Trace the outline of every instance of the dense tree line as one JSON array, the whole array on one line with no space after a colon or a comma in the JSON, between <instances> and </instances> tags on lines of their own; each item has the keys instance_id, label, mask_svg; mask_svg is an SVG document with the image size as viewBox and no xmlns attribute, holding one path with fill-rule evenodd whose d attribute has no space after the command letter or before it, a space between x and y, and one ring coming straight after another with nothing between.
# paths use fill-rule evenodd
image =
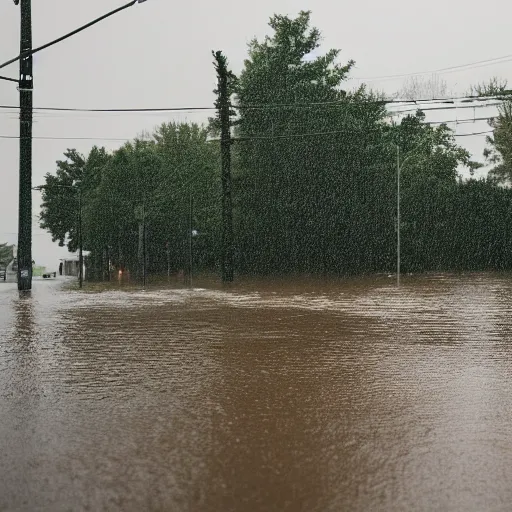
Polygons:
<instances>
[{"instance_id":1,"label":"dense tree line","mask_svg":"<svg viewBox=\"0 0 512 512\"><path fill-rule=\"evenodd\" d=\"M489 180L461 180L460 167L477 168L467 151L457 145L448 126L431 127L420 110L395 123L389 116L382 97L363 88L348 92L342 87L355 63L338 64L339 50L314 57L322 34L310 25L310 14L302 11L298 17L274 16L269 20L273 35L250 42L248 58L239 77L231 76L234 141L232 145L233 209L235 232L235 267L239 273L273 274L292 273L353 274L394 271L396 259L398 168L401 182L402 269L407 272L434 270L501 269L511 268L511 190L499 184L497 177L510 176L510 109L505 105L499 116L488 155L498 168ZM96 146L86 157L68 149L64 160L58 161L56 175L47 174L40 220L57 241L76 251L78 241L77 228L78 190L82 199L84 247L91 252L90 265L100 277L109 260L116 268L140 270L142 238L145 234L149 272L164 272L169 258L173 271L187 267L192 212L194 266L206 269L218 269L221 217L220 156L218 143L208 141L208 134L218 134L218 118L206 127L171 123L160 126L151 137L132 141L111 154Z\"/></svg>"},{"instance_id":2,"label":"dense tree line","mask_svg":"<svg viewBox=\"0 0 512 512\"><path fill-rule=\"evenodd\" d=\"M90 252L89 271L100 277L112 267L137 273L140 271L142 236L145 236L147 268L150 273L165 271L170 260L173 272L187 266L191 204L193 228L197 235L194 239L195 264L203 268L214 267L218 250L219 211L218 151L216 146L207 142L207 129L195 125L169 123L161 125L148 140L138 139L109 154L102 148L93 148L87 158L70 149L65 154L66 160L58 161L56 175L47 174L43 196L41 226L51 232L54 240L74 251L78 249L78 193L82 195L83 248Z\"/></svg>"}]
</instances>

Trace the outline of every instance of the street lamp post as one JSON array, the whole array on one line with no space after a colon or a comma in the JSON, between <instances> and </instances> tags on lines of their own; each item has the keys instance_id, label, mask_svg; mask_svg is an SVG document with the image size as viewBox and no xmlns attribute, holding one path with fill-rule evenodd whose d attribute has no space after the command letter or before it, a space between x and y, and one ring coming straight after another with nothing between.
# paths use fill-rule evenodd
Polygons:
<instances>
[{"instance_id":1,"label":"street lamp post","mask_svg":"<svg viewBox=\"0 0 512 512\"><path fill-rule=\"evenodd\" d=\"M32 186L32 119L33 75L32 56L36 53L68 38L119 12L147 0L132 0L126 4L50 42L36 48L32 48L31 0L14 0L14 5L20 5L21 14L20 31L20 51L19 55L1 64L0 69L19 61L19 80L0 75L0 79L17 83L20 95L19 190L18 235L18 290L31 290L32 284L32 226L31 222L32 208L31 190Z\"/></svg>"},{"instance_id":2,"label":"street lamp post","mask_svg":"<svg viewBox=\"0 0 512 512\"><path fill-rule=\"evenodd\" d=\"M146 275L147 271L146 266L146 219L145 204L144 200L142 207L142 245L143 249L142 254L142 268L143 286L145 289L146 283Z\"/></svg>"},{"instance_id":3,"label":"street lamp post","mask_svg":"<svg viewBox=\"0 0 512 512\"><path fill-rule=\"evenodd\" d=\"M189 234L189 284L191 288L192 286L193 262L193 198L191 190L189 193L189 230L188 228Z\"/></svg>"},{"instance_id":4,"label":"street lamp post","mask_svg":"<svg viewBox=\"0 0 512 512\"><path fill-rule=\"evenodd\" d=\"M82 197L81 188L79 185L78 190L78 199L79 203L78 218L79 243L79 287L82 288L83 284L83 237L82 214Z\"/></svg>"},{"instance_id":5,"label":"street lamp post","mask_svg":"<svg viewBox=\"0 0 512 512\"><path fill-rule=\"evenodd\" d=\"M401 169L400 162L400 148L397 144L397 288L400 284L400 259L401 255L400 253L401 249L400 240L400 173Z\"/></svg>"}]
</instances>

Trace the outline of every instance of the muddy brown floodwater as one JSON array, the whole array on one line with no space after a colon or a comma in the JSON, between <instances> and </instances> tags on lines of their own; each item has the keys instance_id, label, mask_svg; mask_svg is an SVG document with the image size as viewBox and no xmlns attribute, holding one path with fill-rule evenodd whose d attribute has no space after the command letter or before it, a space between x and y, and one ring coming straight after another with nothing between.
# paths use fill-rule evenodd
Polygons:
<instances>
[{"instance_id":1,"label":"muddy brown floodwater","mask_svg":"<svg viewBox=\"0 0 512 512\"><path fill-rule=\"evenodd\" d=\"M440 275L405 279L399 290L388 278L353 280L252 280L224 289L207 284L193 289L111 289L86 293L66 290L59 281L35 281L30 297L19 296L14 284L0 284L0 510L13 511L289 511L509 511L512 506L512 275L471 274L459 276Z\"/></svg>"}]
</instances>

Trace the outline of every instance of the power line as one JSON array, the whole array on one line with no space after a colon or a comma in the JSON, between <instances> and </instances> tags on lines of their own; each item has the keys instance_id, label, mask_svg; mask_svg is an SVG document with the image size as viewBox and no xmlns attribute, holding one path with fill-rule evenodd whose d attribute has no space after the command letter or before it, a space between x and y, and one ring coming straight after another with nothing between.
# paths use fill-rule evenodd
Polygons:
<instances>
[{"instance_id":1,"label":"power line","mask_svg":"<svg viewBox=\"0 0 512 512\"><path fill-rule=\"evenodd\" d=\"M457 119L441 121L430 121L422 123L424 124L429 124L427 125L438 124L436 125L445 124L460 124L471 123L481 121L489 121L497 119L497 117L495 116L492 116L488 117L477 117L465 119Z\"/></svg>"},{"instance_id":2,"label":"power line","mask_svg":"<svg viewBox=\"0 0 512 512\"><path fill-rule=\"evenodd\" d=\"M0 235L16 235L17 237L18 233L16 232L0 232ZM44 233L33 233L33 236L40 236L51 235L50 233L46 232Z\"/></svg>"},{"instance_id":3,"label":"power line","mask_svg":"<svg viewBox=\"0 0 512 512\"><path fill-rule=\"evenodd\" d=\"M312 136L318 136L333 135L345 133L352 133L353 130L340 130L320 132L313 132L298 134L272 135L267 136L265 135L243 136L231 139L237 141L256 140L268 140L288 138L298 138ZM130 138L100 137L86 137L54 136L35 136L34 139L45 140L73 140L96 141L108 141L127 142L134 139ZM421 123L425 125L460 124L470 123L480 121L489 121L497 118L495 117L483 117L479 118L473 118L457 120L434 121ZM13 135L0 135L0 139L19 140L21 136ZM454 136L463 136L478 135L492 132L492 130L485 132L478 132L470 134L464 134L462 135L454 134ZM215 139L210 142L218 141L220 139Z\"/></svg>"},{"instance_id":4,"label":"power line","mask_svg":"<svg viewBox=\"0 0 512 512\"><path fill-rule=\"evenodd\" d=\"M454 137L460 137L473 136L477 136L486 134L493 133L493 130L486 130L488 131L477 132L465 134L454 134Z\"/></svg>"},{"instance_id":5,"label":"power line","mask_svg":"<svg viewBox=\"0 0 512 512\"><path fill-rule=\"evenodd\" d=\"M107 13L84 25L50 42L36 48L35 48L28 52L24 52L23 55L19 55L7 61L0 65L0 69L5 67L19 60L23 57L27 57L56 44L88 28L113 15L123 10L133 6L139 1L137 0L133 0L128 3Z\"/></svg>"},{"instance_id":6,"label":"power line","mask_svg":"<svg viewBox=\"0 0 512 512\"><path fill-rule=\"evenodd\" d=\"M272 136L256 136L238 137L230 139L236 141L267 140L281 139L290 138L297 138L313 136L318 136L333 135L347 133L353 133L353 130L338 130L340 131L319 132L315 132L299 134L276 135ZM493 130L489 130L484 132L477 132L465 134L453 134L454 137L467 136L475 136L493 132ZM220 139L216 139L211 142L216 142L220 141Z\"/></svg>"},{"instance_id":7,"label":"power line","mask_svg":"<svg viewBox=\"0 0 512 512\"><path fill-rule=\"evenodd\" d=\"M44 136L35 136L31 139L48 140L79 140L94 141L98 140L109 141L123 141L125 142L133 139L128 138L119 138L97 137L74 137ZM13 139L18 140L23 137L12 135L14 136L4 135L0 135L0 139Z\"/></svg>"},{"instance_id":8,"label":"power line","mask_svg":"<svg viewBox=\"0 0 512 512\"><path fill-rule=\"evenodd\" d=\"M465 64L447 67L434 70L410 73L406 73L390 75L367 77L354 77L351 79L358 80L375 81L382 80L386 80L411 76L415 76L427 74L446 73L452 72L464 69L470 69L474 67L481 67L494 64L507 62L512 60L512 54L510 55L477 61Z\"/></svg>"},{"instance_id":9,"label":"power line","mask_svg":"<svg viewBox=\"0 0 512 512\"><path fill-rule=\"evenodd\" d=\"M351 98L333 101L280 104L266 104L232 105L231 108L238 110L263 109L294 108L302 108L320 106L337 106L377 104L386 105L393 105L427 103L443 103L448 104L456 101L467 102L485 102L493 100L497 100L502 101L508 97L512 96L512 91L503 92L505 93L489 96L458 96L442 98L402 100L398 99L376 100L357 102L351 102ZM111 113L150 113L212 111L218 110L214 107L169 107L147 108L82 108L60 107L34 107L34 111L47 112L47 111L58 112ZM20 106L12 105L0 105L0 109L9 109L17 111ZM462 105L455 108L462 108Z\"/></svg>"},{"instance_id":10,"label":"power line","mask_svg":"<svg viewBox=\"0 0 512 512\"><path fill-rule=\"evenodd\" d=\"M199 111L216 110L216 107L172 107L150 108L110 108L106 109L88 108L76 108L54 107L34 107L34 111L45 111L68 112L87 112L104 113L143 112L160 112L183 111ZM0 105L0 109L19 109L19 106L13 105Z\"/></svg>"},{"instance_id":11,"label":"power line","mask_svg":"<svg viewBox=\"0 0 512 512\"><path fill-rule=\"evenodd\" d=\"M415 108L411 108L403 110L398 110L388 113L398 115L405 113L411 112L415 112L419 110L423 112L434 111L448 110L471 109L493 107L502 105L499 103L493 103L484 105L481 104L477 105L470 105L466 104L460 105L455 105L440 107Z\"/></svg>"},{"instance_id":12,"label":"power line","mask_svg":"<svg viewBox=\"0 0 512 512\"><path fill-rule=\"evenodd\" d=\"M19 81L20 80L9 77L4 76L0 76L0 80L8 81L10 82L19 83Z\"/></svg>"}]
</instances>

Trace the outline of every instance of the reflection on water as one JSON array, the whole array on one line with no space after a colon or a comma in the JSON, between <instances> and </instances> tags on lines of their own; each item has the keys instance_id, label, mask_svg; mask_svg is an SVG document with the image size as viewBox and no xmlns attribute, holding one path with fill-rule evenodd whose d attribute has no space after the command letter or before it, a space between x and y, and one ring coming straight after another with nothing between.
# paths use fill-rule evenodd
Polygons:
<instances>
[{"instance_id":1,"label":"reflection on water","mask_svg":"<svg viewBox=\"0 0 512 512\"><path fill-rule=\"evenodd\" d=\"M204 282L196 289L108 290L96 293L64 292L57 283L37 282L30 296L22 297L13 289L0 286L0 510L188 510L193 511L508 510L512 501L512 449L508 436L512 425L511 338L512 279L506 275L474 274L462 276L441 275L408 279L399 290L386 278L334 281L305 280L247 281L222 290Z\"/></svg>"}]
</instances>

